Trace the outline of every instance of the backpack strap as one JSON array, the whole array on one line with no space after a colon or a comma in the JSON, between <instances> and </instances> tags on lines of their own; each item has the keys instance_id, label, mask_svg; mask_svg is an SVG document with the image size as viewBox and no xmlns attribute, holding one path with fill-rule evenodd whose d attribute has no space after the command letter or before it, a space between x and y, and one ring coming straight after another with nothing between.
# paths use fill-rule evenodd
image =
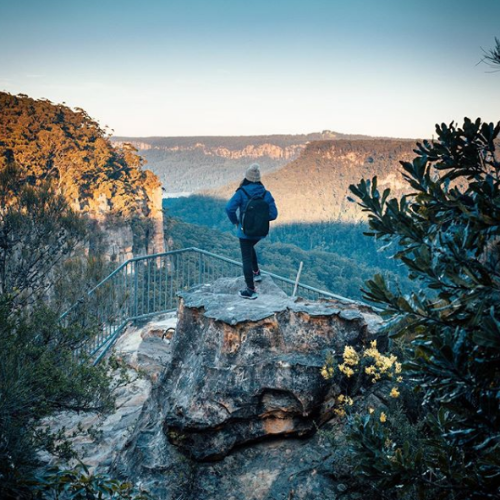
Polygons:
<instances>
[{"instance_id":1,"label":"backpack strap","mask_svg":"<svg viewBox=\"0 0 500 500\"><path fill-rule=\"evenodd\" d=\"M253 199L257 199L260 198L264 199L265 195L266 195L267 191L265 190L262 196L258 195L251 196L244 187L240 187L239 189L241 189L249 199L249 200Z\"/></svg>"},{"instance_id":2,"label":"backpack strap","mask_svg":"<svg viewBox=\"0 0 500 500\"><path fill-rule=\"evenodd\" d=\"M243 211L243 215L242 218L244 217L244 213L245 214L248 207L248 206L253 198L243 187L240 187L240 189L244 192L248 199L246 203Z\"/></svg>"}]
</instances>

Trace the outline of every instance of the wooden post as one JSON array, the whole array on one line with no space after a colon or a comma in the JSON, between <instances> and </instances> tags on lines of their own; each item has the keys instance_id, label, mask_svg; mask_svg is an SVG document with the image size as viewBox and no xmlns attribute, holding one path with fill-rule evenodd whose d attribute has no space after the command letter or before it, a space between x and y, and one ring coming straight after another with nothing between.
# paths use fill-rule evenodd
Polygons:
<instances>
[{"instance_id":1,"label":"wooden post","mask_svg":"<svg viewBox=\"0 0 500 500\"><path fill-rule=\"evenodd\" d=\"M295 284L292 296L293 299L296 295L298 286L303 266L303 262L301 261L300 263L298 272L296 277Z\"/></svg>"}]
</instances>

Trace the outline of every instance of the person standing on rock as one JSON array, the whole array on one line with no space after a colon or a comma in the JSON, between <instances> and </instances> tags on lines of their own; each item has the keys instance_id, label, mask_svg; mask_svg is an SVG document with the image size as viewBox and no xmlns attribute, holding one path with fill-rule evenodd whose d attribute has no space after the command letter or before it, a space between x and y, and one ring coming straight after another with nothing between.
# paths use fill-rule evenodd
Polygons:
<instances>
[{"instance_id":1,"label":"person standing on rock","mask_svg":"<svg viewBox=\"0 0 500 500\"><path fill-rule=\"evenodd\" d=\"M232 224L237 225L237 234L240 244L246 288L238 293L244 299L256 299L258 295L254 283L263 280L259 269L257 256L254 246L269 233L269 222L275 220L279 214L272 194L266 190L261 181L260 168L258 164L253 164L246 170L244 179L226 206L226 212Z\"/></svg>"}]
</instances>

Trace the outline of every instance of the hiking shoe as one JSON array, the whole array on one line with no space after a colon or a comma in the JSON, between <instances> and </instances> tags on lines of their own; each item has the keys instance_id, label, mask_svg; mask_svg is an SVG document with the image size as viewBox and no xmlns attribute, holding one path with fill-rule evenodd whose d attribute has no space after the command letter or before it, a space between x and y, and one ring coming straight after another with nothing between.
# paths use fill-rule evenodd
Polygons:
<instances>
[{"instance_id":1,"label":"hiking shoe","mask_svg":"<svg viewBox=\"0 0 500 500\"><path fill-rule=\"evenodd\" d=\"M255 290L249 289L251 288L246 288L246 289L239 291L239 296L243 298L252 300L257 298L259 296L258 295Z\"/></svg>"},{"instance_id":2,"label":"hiking shoe","mask_svg":"<svg viewBox=\"0 0 500 500\"><path fill-rule=\"evenodd\" d=\"M254 282L261 282L262 280L262 276L259 269L259 271L255 272L253 272L253 278Z\"/></svg>"}]
</instances>

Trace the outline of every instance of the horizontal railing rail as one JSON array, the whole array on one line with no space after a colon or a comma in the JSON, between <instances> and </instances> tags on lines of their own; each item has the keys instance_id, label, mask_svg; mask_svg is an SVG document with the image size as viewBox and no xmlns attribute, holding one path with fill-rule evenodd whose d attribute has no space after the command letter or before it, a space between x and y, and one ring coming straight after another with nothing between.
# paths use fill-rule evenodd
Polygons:
<instances>
[{"instance_id":1,"label":"horizontal railing rail","mask_svg":"<svg viewBox=\"0 0 500 500\"><path fill-rule=\"evenodd\" d=\"M75 353L79 357L90 357L95 364L104 356L130 321L144 319L158 314L176 311L179 299L177 293L197 285L211 282L222 277L235 277L241 275L242 263L195 247L131 258L123 263L108 276L96 285L60 316L60 323L65 326L77 325L88 331L88 338ZM321 298L333 299L352 304L364 304L305 284L299 282L296 294L308 300L317 300ZM286 293L292 294L296 281L262 270L263 274L271 277Z\"/></svg>"}]
</instances>

